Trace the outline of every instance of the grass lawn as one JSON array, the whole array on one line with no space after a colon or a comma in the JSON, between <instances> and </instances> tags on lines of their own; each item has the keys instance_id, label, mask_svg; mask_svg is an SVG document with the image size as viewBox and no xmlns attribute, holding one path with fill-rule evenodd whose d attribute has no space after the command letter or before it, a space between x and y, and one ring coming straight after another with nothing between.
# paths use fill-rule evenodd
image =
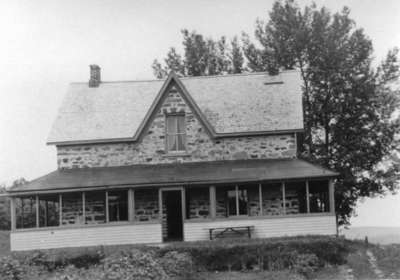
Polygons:
<instances>
[{"instance_id":1,"label":"grass lawn","mask_svg":"<svg viewBox=\"0 0 400 280\"><path fill-rule=\"evenodd\" d=\"M295 280L304 280L308 279L313 280L341 280L346 279L346 271L350 268L346 265L338 266L326 267L314 273L307 278L301 275L291 272L287 270L280 271L276 271L268 272L270 271L258 272L226 272L210 273L212 272L198 274L196 280L262 280L276 280L280 279ZM355 277L354 280L360 279L365 280L374 278L361 278Z\"/></svg>"},{"instance_id":2,"label":"grass lawn","mask_svg":"<svg viewBox=\"0 0 400 280\"><path fill-rule=\"evenodd\" d=\"M0 256L9 254L10 252L10 248L9 233L8 231L0 231Z\"/></svg>"},{"instance_id":3,"label":"grass lawn","mask_svg":"<svg viewBox=\"0 0 400 280\"><path fill-rule=\"evenodd\" d=\"M262 280L266 279L271 280L279 279L298 280L303 280L307 279L314 280L326 280L347 279L349 270L354 280L368 280L377 279L366 252L368 250L372 251L376 258L376 262L378 267L383 273L386 278L395 279L400 279L400 245L393 244L384 246L378 246L371 244L367 249L362 242L352 242L350 246L354 247L355 250L348 255L344 265L336 266L328 266L318 270L307 278L290 270L272 271L261 271L263 272L247 271L243 272L239 271L200 272L193 276L192 280ZM9 242L9 231L0 231L0 257L10 253ZM92 251L97 251L99 247L91 248L73 248L65 251L66 255L77 256L90 253ZM128 247L136 247L135 246L107 246L103 248L103 252L107 255ZM51 273L42 276L41 280L49 279ZM46 252L50 255L58 251L50 251Z\"/></svg>"},{"instance_id":4,"label":"grass lawn","mask_svg":"<svg viewBox=\"0 0 400 280\"><path fill-rule=\"evenodd\" d=\"M262 272L215 272L199 273L195 279L198 280L256 280L266 280L264 279L273 280L278 280L282 279L293 280L301 280L306 279L302 276L285 270L284 271L270 272L266 271Z\"/></svg>"}]
</instances>

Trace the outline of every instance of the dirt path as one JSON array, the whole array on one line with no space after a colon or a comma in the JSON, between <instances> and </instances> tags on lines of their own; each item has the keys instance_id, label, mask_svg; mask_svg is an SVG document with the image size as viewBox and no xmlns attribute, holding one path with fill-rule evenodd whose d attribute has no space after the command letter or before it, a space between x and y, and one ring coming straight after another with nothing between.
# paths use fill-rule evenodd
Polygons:
<instances>
[{"instance_id":1,"label":"dirt path","mask_svg":"<svg viewBox=\"0 0 400 280\"><path fill-rule=\"evenodd\" d=\"M345 265L341 266L340 267L339 275L338 275L340 279L345 280L355 280L353 273L353 271L349 266Z\"/></svg>"},{"instance_id":2,"label":"dirt path","mask_svg":"<svg viewBox=\"0 0 400 280\"><path fill-rule=\"evenodd\" d=\"M366 254L367 256L372 269L377 277L377 279L384 279L384 274L379 268L377 264L376 259L372 251L368 250L367 249Z\"/></svg>"}]
</instances>

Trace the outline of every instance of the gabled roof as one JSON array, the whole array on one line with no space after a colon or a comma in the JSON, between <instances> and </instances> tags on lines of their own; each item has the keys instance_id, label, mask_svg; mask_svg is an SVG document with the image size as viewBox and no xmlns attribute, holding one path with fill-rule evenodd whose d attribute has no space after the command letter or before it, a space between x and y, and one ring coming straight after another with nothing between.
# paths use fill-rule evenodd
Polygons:
<instances>
[{"instance_id":1,"label":"gabled roof","mask_svg":"<svg viewBox=\"0 0 400 280\"><path fill-rule=\"evenodd\" d=\"M151 122L153 116L155 115L167 96L169 91L169 87L173 87L174 89L178 90L181 96L204 126L209 134L214 137L217 135L206 119L200 110L187 91L185 87L179 79L174 72L171 72L166 80L163 85L157 96L153 102L150 108L147 112L144 118L132 139L136 141L141 135L146 126Z\"/></svg>"},{"instance_id":2,"label":"gabled roof","mask_svg":"<svg viewBox=\"0 0 400 280\"><path fill-rule=\"evenodd\" d=\"M152 187L156 186L176 185L207 184L253 182L288 180L336 177L338 174L332 171L299 159L275 159L273 160L247 160L200 162L172 164L148 165L140 165L113 167L91 168L81 168L62 170L57 170L23 185L8 189L8 193L39 192L54 190L73 191L80 187L86 189L104 187L127 186L147 186Z\"/></svg>"},{"instance_id":3,"label":"gabled roof","mask_svg":"<svg viewBox=\"0 0 400 280\"><path fill-rule=\"evenodd\" d=\"M72 83L61 106L48 138L48 144L67 144L107 142L136 141L147 121L171 82L176 83L187 101L214 138L236 135L242 135L263 134L302 130L303 126L301 83L299 71L283 71L277 76L270 76L266 73L243 74L219 76L211 76L179 78L172 74L165 80L132 81L122 82L102 82L99 87L93 88L88 87L87 83Z\"/></svg>"}]
</instances>

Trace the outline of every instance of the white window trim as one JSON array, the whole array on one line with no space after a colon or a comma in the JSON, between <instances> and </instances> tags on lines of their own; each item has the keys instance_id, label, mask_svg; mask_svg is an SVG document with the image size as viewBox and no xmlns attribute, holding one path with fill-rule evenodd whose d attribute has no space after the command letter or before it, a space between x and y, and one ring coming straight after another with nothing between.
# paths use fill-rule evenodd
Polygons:
<instances>
[{"instance_id":1,"label":"white window trim","mask_svg":"<svg viewBox=\"0 0 400 280\"><path fill-rule=\"evenodd\" d=\"M165 148L168 154L179 154L186 153L187 151L187 142L186 125L187 127L185 114L167 114L165 117ZM167 119L170 117L176 117L174 118L183 117L184 119L184 132L169 133L168 130ZM182 135L185 135L183 143L184 149L180 150L171 150L169 149L168 136L173 136L177 138ZM178 120L176 123L177 127L178 125ZM178 144L177 147L178 149Z\"/></svg>"}]
</instances>

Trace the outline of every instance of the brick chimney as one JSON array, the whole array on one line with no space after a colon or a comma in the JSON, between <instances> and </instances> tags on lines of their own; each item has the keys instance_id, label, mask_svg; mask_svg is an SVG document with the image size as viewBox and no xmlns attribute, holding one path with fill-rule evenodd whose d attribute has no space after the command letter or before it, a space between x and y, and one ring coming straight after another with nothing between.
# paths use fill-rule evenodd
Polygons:
<instances>
[{"instance_id":1,"label":"brick chimney","mask_svg":"<svg viewBox=\"0 0 400 280\"><path fill-rule=\"evenodd\" d=\"M89 87L98 87L101 82L101 69L98 65L92 64L94 65L90 65L90 74Z\"/></svg>"}]
</instances>

